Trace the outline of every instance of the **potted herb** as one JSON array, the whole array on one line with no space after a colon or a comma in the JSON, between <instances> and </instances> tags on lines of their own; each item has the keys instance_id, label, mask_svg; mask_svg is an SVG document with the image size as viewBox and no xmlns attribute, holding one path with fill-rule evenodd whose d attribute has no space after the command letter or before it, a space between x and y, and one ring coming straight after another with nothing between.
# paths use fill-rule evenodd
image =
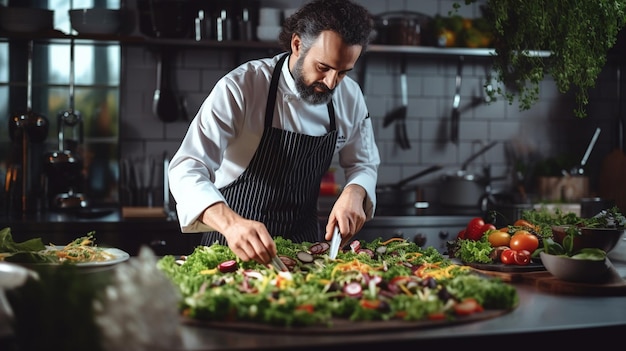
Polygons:
<instances>
[{"instance_id":1,"label":"potted herb","mask_svg":"<svg viewBox=\"0 0 626 351\"><path fill-rule=\"evenodd\" d=\"M608 51L615 45L618 33L626 26L626 0L555 0L551 1L539 0L485 0L484 16L493 28L495 53L494 64L496 79L506 87L486 91L493 99L497 95L504 96L511 105L517 96L521 110L528 110L539 98L539 84L547 74L553 77L560 92L565 93L573 89L576 100L575 115L581 118L586 117L586 106L588 102L588 89L594 87L597 78L606 63ZM549 51L549 58L532 54L537 51ZM478 0L465 0L466 6ZM462 4L455 3L453 8L458 9Z\"/></svg>"}]
</instances>

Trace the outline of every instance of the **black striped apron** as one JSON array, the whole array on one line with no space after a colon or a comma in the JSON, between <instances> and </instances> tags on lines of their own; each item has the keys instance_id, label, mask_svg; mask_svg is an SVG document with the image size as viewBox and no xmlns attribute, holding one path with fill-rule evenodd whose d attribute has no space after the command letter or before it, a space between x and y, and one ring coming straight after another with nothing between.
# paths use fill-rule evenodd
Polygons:
<instances>
[{"instance_id":1,"label":"black striped apron","mask_svg":"<svg viewBox=\"0 0 626 351\"><path fill-rule=\"evenodd\" d=\"M322 136L312 136L288 131L272 127L278 84L283 63L288 55L286 53L278 62L273 73L266 106L264 131L259 146L246 170L230 184L220 189L231 209L245 218L263 222L272 236L281 236L296 242L314 242L322 240L323 234L320 229L318 218L317 203L321 179L330 166L333 157L337 136L334 109L331 101L327 104L330 121L330 131ZM203 234L202 245L210 245L216 242L227 245L225 238L220 232L212 231Z\"/></svg>"}]
</instances>

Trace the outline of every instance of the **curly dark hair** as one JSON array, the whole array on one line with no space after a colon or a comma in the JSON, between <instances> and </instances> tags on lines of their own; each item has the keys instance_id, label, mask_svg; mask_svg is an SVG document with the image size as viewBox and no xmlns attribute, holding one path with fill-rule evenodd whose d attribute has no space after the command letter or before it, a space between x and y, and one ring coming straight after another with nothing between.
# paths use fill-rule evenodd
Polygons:
<instances>
[{"instance_id":1,"label":"curly dark hair","mask_svg":"<svg viewBox=\"0 0 626 351\"><path fill-rule=\"evenodd\" d=\"M304 51L307 51L311 44L319 35L322 31L329 30L333 31L339 34L345 43L349 45L361 45L364 53L372 37L374 21L372 16L364 7L349 0L315 0L306 4L294 14L285 20L278 38L281 45L285 50L291 52L290 42L293 34L297 34L303 39Z\"/></svg>"}]
</instances>

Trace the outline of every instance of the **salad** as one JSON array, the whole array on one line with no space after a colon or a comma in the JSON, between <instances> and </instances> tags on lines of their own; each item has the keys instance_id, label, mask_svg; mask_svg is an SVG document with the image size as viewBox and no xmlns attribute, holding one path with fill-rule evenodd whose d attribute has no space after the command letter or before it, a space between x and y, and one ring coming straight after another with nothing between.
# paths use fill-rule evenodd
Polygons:
<instances>
[{"instance_id":1,"label":"salad","mask_svg":"<svg viewBox=\"0 0 626 351\"><path fill-rule=\"evenodd\" d=\"M455 264L432 247L424 248L397 237L386 241L379 239L366 243L354 241L348 250L340 251L335 261L329 258L327 243L294 243L278 236L275 240L280 259L289 267L289 272L280 272L252 261L241 262L228 247L217 244L197 247L189 257L179 258L169 255L161 258L157 265L181 292L180 310L183 315L195 320L230 322L253 322L283 327L330 326L338 319L353 321L375 321L398 320L409 321L436 320L453 320L489 309L506 310L517 306L518 296L514 287L499 280L476 275L467 267Z\"/></svg>"}]
</instances>

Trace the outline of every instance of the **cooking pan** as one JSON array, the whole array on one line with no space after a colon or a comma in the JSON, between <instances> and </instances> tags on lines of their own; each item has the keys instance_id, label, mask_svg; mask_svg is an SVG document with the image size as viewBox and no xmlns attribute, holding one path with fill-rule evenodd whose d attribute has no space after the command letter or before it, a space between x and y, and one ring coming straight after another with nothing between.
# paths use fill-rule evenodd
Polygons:
<instances>
[{"instance_id":1,"label":"cooking pan","mask_svg":"<svg viewBox=\"0 0 626 351\"><path fill-rule=\"evenodd\" d=\"M409 183L419 178L439 170L443 167L439 165L433 165L396 183L390 184L384 184L378 185L376 189L377 197L377 215L417 215L416 203L421 199L419 186L408 186Z\"/></svg>"},{"instance_id":2,"label":"cooking pan","mask_svg":"<svg viewBox=\"0 0 626 351\"><path fill-rule=\"evenodd\" d=\"M483 154L497 144L497 141L492 141L470 157L464 162L459 170L453 173L448 173L443 176L439 185L438 195L440 204L444 206L459 207L469 207L480 208L482 200L487 192L491 182L490 169L488 165L483 168L483 174L477 174L467 171L468 165L479 156Z\"/></svg>"}]
</instances>

